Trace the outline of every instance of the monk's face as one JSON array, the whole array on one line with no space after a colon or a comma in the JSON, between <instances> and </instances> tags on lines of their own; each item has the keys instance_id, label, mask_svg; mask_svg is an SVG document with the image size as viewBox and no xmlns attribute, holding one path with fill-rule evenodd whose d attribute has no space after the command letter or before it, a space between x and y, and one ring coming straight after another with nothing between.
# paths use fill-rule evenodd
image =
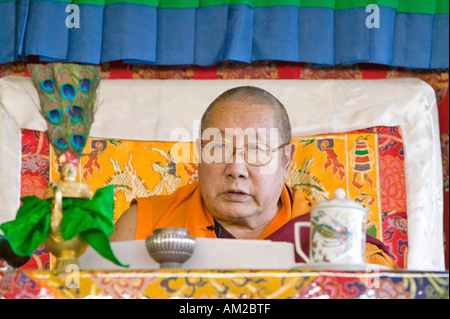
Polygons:
<instances>
[{"instance_id":1,"label":"monk's face","mask_svg":"<svg viewBox=\"0 0 450 319\"><path fill-rule=\"evenodd\" d=\"M232 158L224 163L217 163L203 156L198 171L200 190L207 209L219 222L234 223L245 223L250 221L254 224L270 222L280 207L279 199L285 179L287 178L293 154L290 147L273 153L272 161L263 166L254 166L247 163L242 156L241 151L236 151ZM216 105L211 113L206 127L210 129L203 131L202 138L204 145L203 150L206 150L205 140L223 140L232 144L237 148L241 148L244 144L254 142L263 143L273 148L280 146L282 142L273 120L273 111L270 106L256 104L250 105L242 101L224 101ZM211 135L205 134L207 130Z\"/></svg>"}]
</instances>

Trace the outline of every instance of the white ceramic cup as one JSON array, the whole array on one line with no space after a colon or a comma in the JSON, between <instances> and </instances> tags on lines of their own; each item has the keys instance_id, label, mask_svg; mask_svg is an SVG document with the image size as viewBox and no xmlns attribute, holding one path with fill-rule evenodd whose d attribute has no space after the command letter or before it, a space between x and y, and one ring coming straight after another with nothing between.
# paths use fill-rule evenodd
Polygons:
<instances>
[{"instance_id":1,"label":"white ceramic cup","mask_svg":"<svg viewBox=\"0 0 450 319\"><path fill-rule=\"evenodd\" d=\"M311 222L298 222L294 224L295 248L297 253L304 259L306 263L338 263L361 264L365 263L366 224L367 214L367 210L360 205L353 201L345 199L345 192L341 187L334 192L335 198L321 203L311 208ZM302 227L310 227L310 257L303 253L300 232Z\"/></svg>"}]
</instances>

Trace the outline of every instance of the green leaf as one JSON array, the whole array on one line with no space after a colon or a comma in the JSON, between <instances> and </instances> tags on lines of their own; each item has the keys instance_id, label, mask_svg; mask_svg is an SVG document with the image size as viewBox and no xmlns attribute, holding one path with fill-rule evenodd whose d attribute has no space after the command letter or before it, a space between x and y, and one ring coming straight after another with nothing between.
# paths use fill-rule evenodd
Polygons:
<instances>
[{"instance_id":1,"label":"green leaf","mask_svg":"<svg viewBox=\"0 0 450 319\"><path fill-rule=\"evenodd\" d=\"M21 256L27 256L33 253L40 245L44 243L49 233L50 223L51 201L39 199L35 196L26 196L21 199L23 204L19 209L16 215L16 219L2 224L0 228L4 233L7 238L14 253Z\"/></svg>"},{"instance_id":2,"label":"green leaf","mask_svg":"<svg viewBox=\"0 0 450 319\"><path fill-rule=\"evenodd\" d=\"M124 267L129 267L129 265L124 265L118 260L114 254L110 245L109 239L104 233L100 231L95 229L84 231L81 235L100 255L118 265Z\"/></svg>"},{"instance_id":3,"label":"green leaf","mask_svg":"<svg viewBox=\"0 0 450 319\"><path fill-rule=\"evenodd\" d=\"M111 185L98 189L92 200L76 198L63 198L63 218L61 224L61 233L64 240L70 240L79 234L102 256L121 266L128 267L119 262L112 251L109 240L109 236L114 229L113 216L114 218L114 185ZM16 215L16 220L1 224L0 228L4 233L14 253L21 256L27 256L33 253L39 246L45 242L49 233L51 218L51 211L52 199L43 200L33 196L26 196L21 199L23 203Z\"/></svg>"},{"instance_id":4,"label":"green leaf","mask_svg":"<svg viewBox=\"0 0 450 319\"><path fill-rule=\"evenodd\" d=\"M98 189L92 200L73 198L64 199L63 204L63 218L61 226L61 233L64 239L68 240L80 234L99 254L118 265L128 268L128 265L124 265L118 261L111 248L109 240L109 236L114 229L113 216L114 218L114 185L111 185Z\"/></svg>"}]
</instances>

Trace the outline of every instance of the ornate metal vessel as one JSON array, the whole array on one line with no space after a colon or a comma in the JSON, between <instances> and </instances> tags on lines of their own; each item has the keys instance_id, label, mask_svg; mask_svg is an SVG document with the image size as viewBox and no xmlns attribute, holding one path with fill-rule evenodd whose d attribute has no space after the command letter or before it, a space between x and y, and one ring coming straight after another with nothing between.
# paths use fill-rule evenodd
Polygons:
<instances>
[{"instance_id":1,"label":"ornate metal vessel","mask_svg":"<svg viewBox=\"0 0 450 319\"><path fill-rule=\"evenodd\" d=\"M154 234L146 238L146 248L152 258L160 264L160 268L171 268L173 269L182 268L182 264L188 260L192 255L194 251L196 243L195 238L190 236L188 230L181 228L162 228L154 230Z\"/></svg>"},{"instance_id":2,"label":"ornate metal vessel","mask_svg":"<svg viewBox=\"0 0 450 319\"><path fill-rule=\"evenodd\" d=\"M92 193L88 185L81 183L75 181L76 175L76 166L70 163L65 163L61 168L61 179L58 183L54 182L50 183L44 194L44 199L52 199L51 221L49 234L45 243L50 252L56 257L55 270L66 271L67 266L74 265L79 266L78 257L83 254L87 247L88 243L82 239L80 235L68 240L64 240L61 233L61 224L63 216L63 198L66 197L92 199Z\"/></svg>"}]
</instances>

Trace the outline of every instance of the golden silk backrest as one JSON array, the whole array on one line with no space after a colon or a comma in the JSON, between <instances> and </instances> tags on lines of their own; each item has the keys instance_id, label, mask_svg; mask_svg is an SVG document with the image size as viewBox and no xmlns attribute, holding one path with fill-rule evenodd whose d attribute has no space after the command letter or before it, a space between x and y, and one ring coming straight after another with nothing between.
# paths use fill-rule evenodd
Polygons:
<instances>
[{"instance_id":1,"label":"golden silk backrest","mask_svg":"<svg viewBox=\"0 0 450 319\"><path fill-rule=\"evenodd\" d=\"M317 203L329 198L337 187L342 187L346 192L348 197L358 202L370 211L367 228L369 234L385 242L395 256L399 264L403 267L407 248L406 223L406 200L405 196L401 138L396 128L384 128L380 127L355 132L308 136L293 138L291 142L296 145L296 153L287 184L302 190L312 203ZM132 199L136 197L170 194L180 187L197 181L198 155L194 143L184 143L152 141L111 140L90 138L85 151L91 154L82 158L79 175L82 182L89 184L93 191L107 185L115 184L115 221L128 208ZM384 170L380 172L380 164L383 169L398 161L397 177L386 178ZM57 168L53 165L51 169L51 179L58 178ZM387 199L399 198L396 207L392 207ZM400 223L390 220L390 216L400 219ZM56 163L53 159L49 163Z\"/></svg>"}]
</instances>

